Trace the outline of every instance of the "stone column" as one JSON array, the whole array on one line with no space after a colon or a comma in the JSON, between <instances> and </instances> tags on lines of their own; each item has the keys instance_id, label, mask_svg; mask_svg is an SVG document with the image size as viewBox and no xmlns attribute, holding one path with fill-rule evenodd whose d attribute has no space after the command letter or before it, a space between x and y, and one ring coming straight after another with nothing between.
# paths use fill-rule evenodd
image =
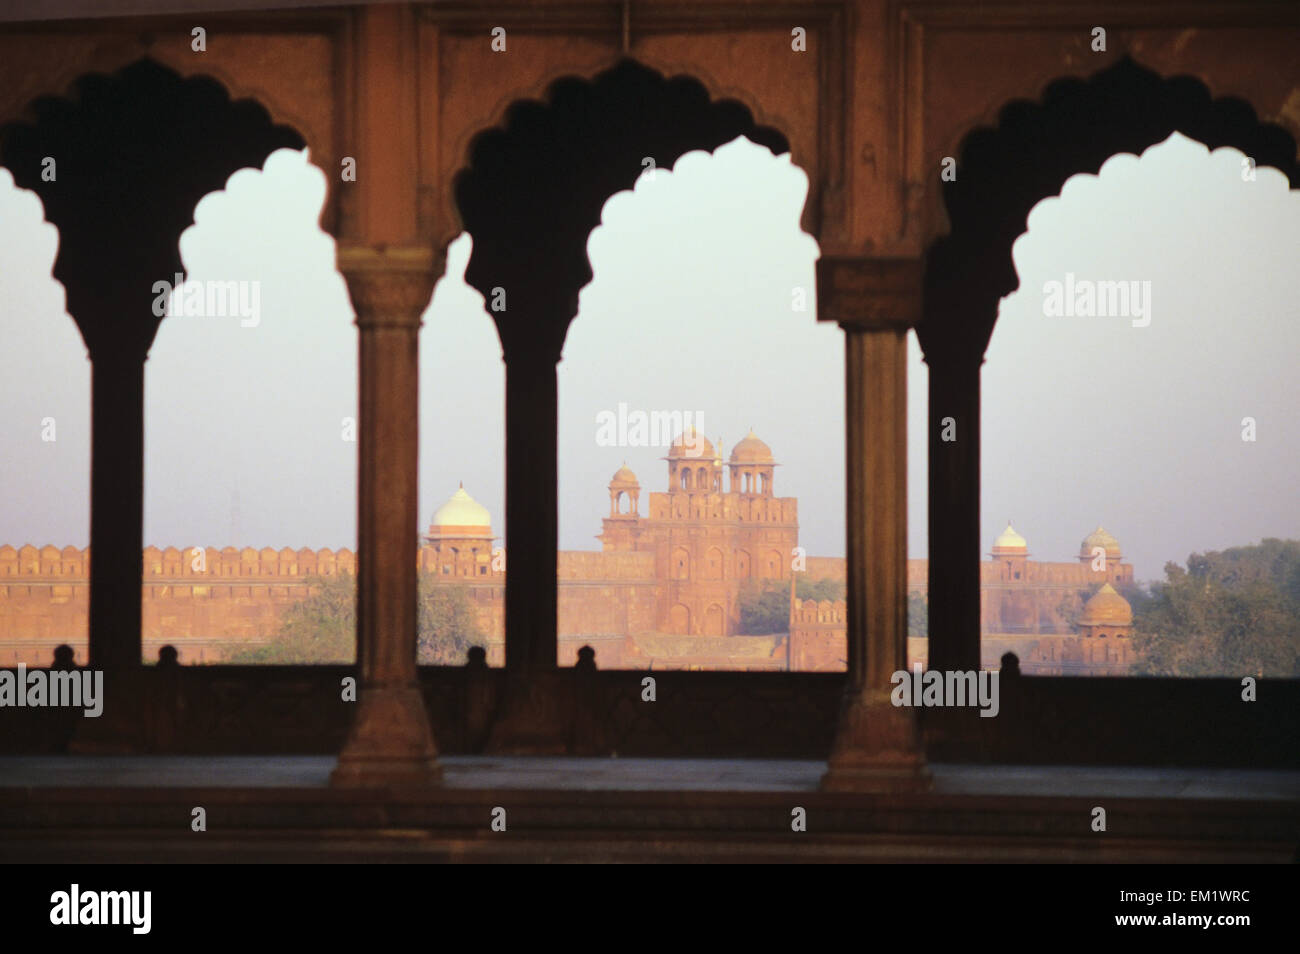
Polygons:
<instances>
[{"instance_id":1,"label":"stone column","mask_svg":"<svg viewBox=\"0 0 1300 954\"><path fill-rule=\"evenodd\" d=\"M338 266L347 280L360 331L357 648L361 685L354 721L331 780L337 786L437 784L440 780L435 743L417 679L416 667L418 430L418 332L436 280L435 257L429 248L385 248L351 247L338 250Z\"/></svg>"},{"instance_id":2,"label":"stone column","mask_svg":"<svg viewBox=\"0 0 1300 954\"><path fill-rule=\"evenodd\" d=\"M929 373L928 575L929 611L929 669L975 671L980 668L980 369L983 359L980 347L961 348L955 346L941 350L932 347L926 357Z\"/></svg>"},{"instance_id":3,"label":"stone column","mask_svg":"<svg viewBox=\"0 0 1300 954\"><path fill-rule=\"evenodd\" d=\"M817 264L820 319L838 321L845 332L848 597L848 678L836 734L822 788L833 791L903 791L927 788L929 783L914 709L891 704L892 673L907 669L906 624L907 511L906 506L906 331L919 312L920 262L912 260L852 260L825 258Z\"/></svg>"},{"instance_id":4,"label":"stone column","mask_svg":"<svg viewBox=\"0 0 1300 954\"><path fill-rule=\"evenodd\" d=\"M530 351L520 348L506 354L506 524L508 536L505 620L507 669L520 674L554 670L557 665L558 486L557 417L557 358L544 351Z\"/></svg>"},{"instance_id":5,"label":"stone column","mask_svg":"<svg viewBox=\"0 0 1300 954\"><path fill-rule=\"evenodd\" d=\"M90 529L89 668L118 671L140 667L143 661L141 639L144 399L144 353L130 347L102 348L92 353L91 525Z\"/></svg>"},{"instance_id":6,"label":"stone column","mask_svg":"<svg viewBox=\"0 0 1300 954\"><path fill-rule=\"evenodd\" d=\"M557 670L558 503L557 498L557 352L538 336L518 343L512 337L504 348L506 367L506 497L507 573L505 618L507 675L502 701L487 743L489 752L515 754L561 754L569 751L574 707L571 673Z\"/></svg>"},{"instance_id":7,"label":"stone column","mask_svg":"<svg viewBox=\"0 0 1300 954\"><path fill-rule=\"evenodd\" d=\"M148 743L150 713L163 705L149 670L142 666L142 573L144 364L149 341L125 333L120 337L98 336L91 337L91 515L89 561L89 668L105 671L104 715L97 719L78 719L68 746L70 752L86 754L132 754ZM101 320L114 309L111 303L102 313L80 308L82 320ZM124 304L117 313L131 313Z\"/></svg>"}]
</instances>

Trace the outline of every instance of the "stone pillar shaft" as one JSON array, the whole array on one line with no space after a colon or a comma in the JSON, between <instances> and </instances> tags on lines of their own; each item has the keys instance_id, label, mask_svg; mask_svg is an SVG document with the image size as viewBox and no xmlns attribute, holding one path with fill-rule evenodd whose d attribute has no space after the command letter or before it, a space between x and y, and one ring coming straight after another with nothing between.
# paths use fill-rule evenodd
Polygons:
<instances>
[{"instance_id":1,"label":"stone pillar shaft","mask_svg":"<svg viewBox=\"0 0 1300 954\"><path fill-rule=\"evenodd\" d=\"M823 258L818 264L819 319L837 321L845 332L847 512L848 664L846 691L822 789L834 791L909 791L929 787L914 708L892 705L893 673L907 668L906 587L907 556L906 457L906 333L919 316L921 267L917 260Z\"/></svg>"},{"instance_id":2,"label":"stone pillar shaft","mask_svg":"<svg viewBox=\"0 0 1300 954\"><path fill-rule=\"evenodd\" d=\"M418 438L418 322L389 323L384 316L358 315L360 334L359 504L358 587L358 661L363 679L368 686L402 686L413 681L416 661Z\"/></svg>"},{"instance_id":3,"label":"stone pillar shaft","mask_svg":"<svg viewBox=\"0 0 1300 954\"><path fill-rule=\"evenodd\" d=\"M907 669L906 624L906 330L902 328L865 329L846 327L846 438L848 518L848 683L823 789L831 790L874 791L922 788L927 782L914 709L892 706L892 673Z\"/></svg>"},{"instance_id":4,"label":"stone pillar shaft","mask_svg":"<svg viewBox=\"0 0 1300 954\"><path fill-rule=\"evenodd\" d=\"M506 374L506 531L508 535L505 622L507 668L518 672L552 671L557 665L557 635L558 521L557 380L555 359L543 352L524 352L508 360Z\"/></svg>"},{"instance_id":5,"label":"stone pillar shaft","mask_svg":"<svg viewBox=\"0 0 1300 954\"><path fill-rule=\"evenodd\" d=\"M926 356L929 369L928 578L929 608L928 665L930 669L967 671L980 669L980 367L982 359L978 352ZM945 431L954 439L944 441Z\"/></svg>"},{"instance_id":6,"label":"stone pillar shaft","mask_svg":"<svg viewBox=\"0 0 1300 954\"><path fill-rule=\"evenodd\" d=\"M90 532L89 667L116 671L142 665L142 562L144 400L144 355L128 352L95 354L92 361L91 522Z\"/></svg>"},{"instance_id":7,"label":"stone pillar shaft","mask_svg":"<svg viewBox=\"0 0 1300 954\"><path fill-rule=\"evenodd\" d=\"M488 752L524 754L561 754L569 751L572 734L572 686L557 666L558 503L557 498L557 354L544 348L506 346L506 521L507 525L506 646L507 677L502 699L487 742Z\"/></svg>"},{"instance_id":8,"label":"stone pillar shaft","mask_svg":"<svg viewBox=\"0 0 1300 954\"><path fill-rule=\"evenodd\" d=\"M906 354L905 329L851 330L846 330L846 417L847 441L849 637L848 654L850 685L855 691L889 691L893 672L906 668L906 555L907 533L906 484Z\"/></svg>"},{"instance_id":9,"label":"stone pillar shaft","mask_svg":"<svg viewBox=\"0 0 1300 954\"><path fill-rule=\"evenodd\" d=\"M348 282L360 332L357 648L361 684L355 719L333 776L335 785L437 784L440 777L433 737L416 676L418 425L418 332L435 280L432 253L426 249L351 249L339 251L339 264Z\"/></svg>"}]
</instances>

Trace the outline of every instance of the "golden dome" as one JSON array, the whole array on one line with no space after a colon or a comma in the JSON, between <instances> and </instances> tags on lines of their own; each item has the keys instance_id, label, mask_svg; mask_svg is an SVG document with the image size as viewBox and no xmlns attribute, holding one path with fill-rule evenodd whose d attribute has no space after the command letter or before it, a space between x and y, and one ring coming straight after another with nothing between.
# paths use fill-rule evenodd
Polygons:
<instances>
[{"instance_id":1,"label":"golden dome","mask_svg":"<svg viewBox=\"0 0 1300 954\"><path fill-rule=\"evenodd\" d=\"M635 485L639 487L639 483L635 474L624 463L614 475L611 480L611 484Z\"/></svg>"},{"instance_id":2,"label":"golden dome","mask_svg":"<svg viewBox=\"0 0 1300 954\"><path fill-rule=\"evenodd\" d=\"M1099 525L1097 529L1086 537L1080 546L1080 559L1092 559L1094 555L1094 548L1099 547L1103 548L1108 560L1117 560L1122 556L1119 541Z\"/></svg>"},{"instance_id":3,"label":"golden dome","mask_svg":"<svg viewBox=\"0 0 1300 954\"><path fill-rule=\"evenodd\" d=\"M1009 522L1007 527L995 540L993 544L993 551L998 552L1011 550L1018 551L1027 551L1027 540L1016 532Z\"/></svg>"},{"instance_id":4,"label":"golden dome","mask_svg":"<svg viewBox=\"0 0 1300 954\"><path fill-rule=\"evenodd\" d=\"M730 463L767 464L775 463L769 446L755 435L751 428L746 436L734 447L730 457Z\"/></svg>"},{"instance_id":5,"label":"golden dome","mask_svg":"<svg viewBox=\"0 0 1300 954\"><path fill-rule=\"evenodd\" d=\"M1132 612L1130 604L1107 582L1086 603L1079 621L1080 625L1088 626L1105 625L1132 625Z\"/></svg>"},{"instance_id":6,"label":"golden dome","mask_svg":"<svg viewBox=\"0 0 1300 954\"><path fill-rule=\"evenodd\" d=\"M680 435L673 441L668 455L668 459L712 459L715 455L714 447L706 438L692 427Z\"/></svg>"},{"instance_id":7,"label":"golden dome","mask_svg":"<svg viewBox=\"0 0 1300 954\"><path fill-rule=\"evenodd\" d=\"M490 515L487 509L476 501L464 490L462 485L434 514L431 521L431 527L435 529L439 527L480 527L486 529L490 528Z\"/></svg>"}]
</instances>

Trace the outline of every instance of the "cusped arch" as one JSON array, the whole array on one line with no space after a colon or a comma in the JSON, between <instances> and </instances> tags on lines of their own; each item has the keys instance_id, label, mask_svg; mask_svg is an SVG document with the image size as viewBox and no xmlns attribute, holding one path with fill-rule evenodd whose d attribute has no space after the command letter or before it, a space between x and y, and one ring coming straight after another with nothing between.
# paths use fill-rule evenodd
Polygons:
<instances>
[{"instance_id":1,"label":"cusped arch","mask_svg":"<svg viewBox=\"0 0 1300 954\"><path fill-rule=\"evenodd\" d=\"M191 23L187 21L178 30L151 30L135 39L121 38L121 42L88 42L89 36L74 33L42 34L40 43L32 43L21 32L0 36L0 60L15 68L10 73L22 79L0 91L0 125L28 119L32 102L42 98L74 98L78 81L87 74L114 74L143 59L152 60L186 78L206 77L222 85L231 101L254 100L264 108L274 124L298 131L311 151L312 161L328 175L336 166L335 127L338 121L334 85L337 63L329 30L304 34L288 32L225 34L224 42L212 45L199 57L192 48Z\"/></svg>"},{"instance_id":2,"label":"cusped arch","mask_svg":"<svg viewBox=\"0 0 1300 954\"><path fill-rule=\"evenodd\" d=\"M534 348L541 344L558 356L570 318L576 313L579 291L593 278L586 243L610 195L633 186L650 158L658 168L670 167L687 151L716 149L742 135L780 155L790 151L786 137L776 129L759 125L745 106L734 100L714 101L700 80L682 75L668 78L629 58L590 79L568 75L551 83L544 100L518 100L507 109L502 125L477 133L470 145L468 165L456 175L453 187L461 224L473 237L473 250L464 277L490 302L494 288L507 289L508 307L492 313L507 352L524 335Z\"/></svg>"},{"instance_id":3,"label":"cusped arch","mask_svg":"<svg viewBox=\"0 0 1300 954\"><path fill-rule=\"evenodd\" d=\"M986 347L997 315L999 301L1020 287L1011 247L1026 230L1029 213L1044 198L1059 195L1069 177L1082 173L1096 175L1107 160L1120 152L1138 155L1178 131L1212 149L1234 147L1261 165L1281 170L1295 189L1300 180L1295 138L1281 126L1261 121L1249 103L1236 97L1214 98L1205 83L1193 76L1164 77L1126 57L1086 79L1066 77L1049 83L1038 101L1015 100L1001 108L996 126L970 131L961 144L957 179L943 184L942 197L950 231L932 244L926 256L924 318L917 332L926 354L953 342L969 347Z\"/></svg>"},{"instance_id":4,"label":"cusped arch","mask_svg":"<svg viewBox=\"0 0 1300 954\"><path fill-rule=\"evenodd\" d=\"M77 321L91 354L124 346L140 352L151 343L160 318L153 314L152 278L184 272L178 245L180 234L193 223L194 208L205 195L225 187L230 175L242 168L260 168L276 148L304 148L303 136L289 127L275 125L265 107L255 100L232 100L219 81L203 75L186 77L146 56L111 74L82 73L66 97L44 96L28 104L27 119L0 126L0 162L10 170L18 187L35 192L43 203L46 220L59 228L60 242L52 275L66 288L68 311ZM132 268L122 268L105 249L132 248ZM54 157L66 172L49 182L43 174L45 157ZM121 312L102 322L91 317L102 312Z\"/></svg>"}]
</instances>

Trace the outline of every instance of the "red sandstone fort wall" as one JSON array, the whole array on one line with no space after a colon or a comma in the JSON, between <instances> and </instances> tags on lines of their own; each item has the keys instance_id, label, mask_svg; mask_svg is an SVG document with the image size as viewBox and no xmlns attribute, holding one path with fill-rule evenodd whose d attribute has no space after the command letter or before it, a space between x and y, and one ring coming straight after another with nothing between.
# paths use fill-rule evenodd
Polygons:
<instances>
[{"instance_id":1,"label":"red sandstone fort wall","mask_svg":"<svg viewBox=\"0 0 1300 954\"><path fill-rule=\"evenodd\" d=\"M790 648L790 669L805 671L845 671L847 667L847 604L845 600L831 601L800 600L795 599L791 615ZM809 558L810 570L813 558Z\"/></svg>"},{"instance_id":2,"label":"red sandstone fort wall","mask_svg":"<svg viewBox=\"0 0 1300 954\"><path fill-rule=\"evenodd\" d=\"M806 556L805 561L804 577L810 580L831 579L844 583L847 579L847 562L845 558Z\"/></svg>"},{"instance_id":3,"label":"red sandstone fort wall","mask_svg":"<svg viewBox=\"0 0 1300 954\"><path fill-rule=\"evenodd\" d=\"M805 577L809 580L814 580L827 578L842 582L847 582L847 559L840 557L822 557L808 556L805 560ZM928 560L920 559L908 559L907 564L907 584L909 592L925 592L928 584Z\"/></svg>"},{"instance_id":4,"label":"red sandstone fort wall","mask_svg":"<svg viewBox=\"0 0 1300 954\"><path fill-rule=\"evenodd\" d=\"M231 647L259 644L273 637L287 608L311 594L307 577L355 572L356 560L352 550L147 548L142 552L142 636L146 658L155 658L161 645L176 645L185 663L219 662ZM71 644L79 663L86 662L89 588L88 581L89 549L45 547L0 547L0 664L48 665L58 644ZM624 635L654 630L657 595L653 553L560 552L559 623L562 642L560 659L571 665L581 644L597 646L597 664L610 668L622 660ZM476 610L492 666L504 663L504 574L495 572L484 578L449 578L446 582L464 586ZM432 567L430 547L420 548L420 566Z\"/></svg>"},{"instance_id":5,"label":"red sandstone fort wall","mask_svg":"<svg viewBox=\"0 0 1300 954\"><path fill-rule=\"evenodd\" d=\"M1079 561L1067 562L1051 562L1023 561L1024 579L1019 581L1007 581L1004 575L1005 560L994 559L980 563L981 584L1016 583L1033 583L1044 586L1091 588L1105 582L1119 583L1132 581L1132 565L1120 562L1109 562L1105 570L1092 570L1091 564Z\"/></svg>"},{"instance_id":6,"label":"red sandstone fort wall","mask_svg":"<svg viewBox=\"0 0 1300 954\"><path fill-rule=\"evenodd\" d=\"M230 647L251 645L271 639L288 607L309 595L308 576L356 572L352 550L148 548L142 552L143 641L146 658L154 658L162 644L176 645L186 663L219 662ZM571 666L581 645L593 645L601 669L639 664L642 655L632 637L659 632L664 586L708 587L708 581L659 581L655 553L631 551L562 551L559 555L558 662ZM997 665L1003 651L1016 651L1026 672L1121 671L1129 660L1103 647L1087 650L1060 613L1060 602L1074 591L1094 586L1112 574L1131 580L1131 565L1113 564L1102 574L1083 563L1024 563L1024 580L1004 583L998 561L981 564L984 665ZM89 548L0 546L0 663L47 665L58 643L71 644L80 663L86 662ZM788 653L792 669L844 671L846 605L807 601L793 615ZM447 579L466 588L476 609L492 666L504 664L504 573L493 571L487 577ZM846 579L844 558L807 557L807 578ZM908 590L925 592L927 561L908 560ZM909 657L924 658L924 640L909 639ZM430 565L426 546L420 551L421 566Z\"/></svg>"}]
</instances>

